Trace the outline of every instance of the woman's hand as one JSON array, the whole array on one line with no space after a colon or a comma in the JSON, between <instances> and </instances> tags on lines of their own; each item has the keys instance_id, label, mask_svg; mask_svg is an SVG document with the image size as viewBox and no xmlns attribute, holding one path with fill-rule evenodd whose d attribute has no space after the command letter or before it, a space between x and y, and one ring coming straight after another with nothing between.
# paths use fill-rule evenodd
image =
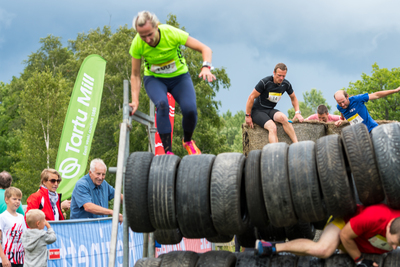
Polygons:
<instances>
[{"instance_id":1,"label":"woman's hand","mask_svg":"<svg viewBox=\"0 0 400 267\"><path fill-rule=\"evenodd\" d=\"M61 204L61 209L66 210L70 209L71 201L72 200L64 200Z\"/></svg>"}]
</instances>

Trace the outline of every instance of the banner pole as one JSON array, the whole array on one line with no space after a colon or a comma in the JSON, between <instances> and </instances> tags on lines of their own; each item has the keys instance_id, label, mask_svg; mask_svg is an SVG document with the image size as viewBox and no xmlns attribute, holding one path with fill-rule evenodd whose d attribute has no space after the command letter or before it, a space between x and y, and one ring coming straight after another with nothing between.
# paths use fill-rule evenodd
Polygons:
<instances>
[{"instance_id":1,"label":"banner pole","mask_svg":"<svg viewBox=\"0 0 400 267\"><path fill-rule=\"evenodd\" d=\"M154 103L150 100L150 117L153 118L153 123L150 123L149 132L150 130L150 140L149 140L151 144L150 149L151 147L153 153L155 154L155 136L156 130L154 126L155 111L155 107ZM155 256L155 244L154 233L150 233L149 235L148 254L149 258L154 258Z\"/></svg>"},{"instance_id":2,"label":"banner pole","mask_svg":"<svg viewBox=\"0 0 400 267\"><path fill-rule=\"evenodd\" d=\"M124 170L126 166L129 155L130 143L130 137L131 121L129 105L129 84L128 80L124 80L123 84L124 96L124 101L123 116L124 122L127 118L128 122L128 127L126 137L125 153L124 164ZM129 228L127 218L126 208L125 201L123 201L123 258L123 267L129 267ZM123 182L122 180L123 188L123 193L125 196L125 170L123 173Z\"/></svg>"},{"instance_id":3,"label":"banner pole","mask_svg":"<svg viewBox=\"0 0 400 267\"><path fill-rule=\"evenodd\" d=\"M118 226L119 220L118 222L121 199L121 190L123 166L125 150L126 140L126 135L127 125L123 121L120 128L120 139L118 153L117 170L115 188L114 205L113 209L111 238L110 245L110 250L109 267L115 267L116 249Z\"/></svg>"}]
</instances>

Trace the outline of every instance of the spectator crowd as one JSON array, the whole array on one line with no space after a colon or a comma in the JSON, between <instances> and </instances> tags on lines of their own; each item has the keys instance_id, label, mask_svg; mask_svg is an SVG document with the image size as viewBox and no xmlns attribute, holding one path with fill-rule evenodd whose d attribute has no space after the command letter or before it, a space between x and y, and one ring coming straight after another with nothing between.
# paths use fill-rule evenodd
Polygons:
<instances>
[{"instance_id":1,"label":"spectator crowd","mask_svg":"<svg viewBox=\"0 0 400 267\"><path fill-rule=\"evenodd\" d=\"M0 266L9 267L32 266L47 266L48 253L47 249L47 245L55 242L57 238L56 234L49 223L49 221L60 221L66 219L66 211L71 209L70 215L71 219L97 218L106 217L113 213L108 204L114 197L114 188L105 181L107 165L100 159L94 159L90 164L90 168L89 173L82 177L76 184L72 194L71 200L67 200L61 201L63 195L57 192L58 187L62 180L61 176L56 169L44 169L41 174L40 185L38 191L30 195L27 200L26 214L21 204L22 194L20 189L11 186L12 182L12 175L6 171L0 172L0 236L2 244L2 249L0 249ZM119 214L119 221L122 222L122 214ZM123 197L121 194L121 202ZM46 226L47 230L43 230Z\"/></svg>"}]
</instances>

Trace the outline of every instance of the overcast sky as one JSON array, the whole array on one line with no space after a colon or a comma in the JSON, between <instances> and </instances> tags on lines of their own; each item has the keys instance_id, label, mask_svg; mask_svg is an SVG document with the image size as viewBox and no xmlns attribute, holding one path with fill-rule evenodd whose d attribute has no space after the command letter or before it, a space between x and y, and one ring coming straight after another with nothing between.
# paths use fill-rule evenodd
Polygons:
<instances>
[{"instance_id":1,"label":"overcast sky","mask_svg":"<svg viewBox=\"0 0 400 267\"><path fill-rule=\"evenodd\" d=\"M260 79L271 74L276 63L283 62L288 66L288 73L286 77L291 83L299 100L303 100L302 93L315 88L322 91L329 104L333 107L332 112L336 109L333 93L360 79L362 73L370 74L375 61L381 68L391 69L400 66L400 21L399 16L400 0L347 0L323 1L319 0L297 1L293 0L279 1L238 1L224 0L216 1L204 0L200 1L184 0L173 1L160 0L156 1L102 0L59 1L41 0L19 0L15 1L1 1L0 8L0 80L8 84L13 75L19 77L24 67L22 63L28 55L40 48L39 39L50 34L61 37L64 44L70 39L76 39L77 34L110 24L114 32L122 24L131 27L133 18L139 11L148 10L156 13L161 22L165 22L169 13L176 15L179 23L195 38L208 45L213 51L213 66L218 67L225 67L231 80L231 87L227 90L222 89L217 98L222 101L221 113L230 110L234 113L245 108L247 97ZM286 94L276 107L285 113L291 106L290 99ZM131 44L126 43L127 51Z\"/></svg>"}]
</instances>

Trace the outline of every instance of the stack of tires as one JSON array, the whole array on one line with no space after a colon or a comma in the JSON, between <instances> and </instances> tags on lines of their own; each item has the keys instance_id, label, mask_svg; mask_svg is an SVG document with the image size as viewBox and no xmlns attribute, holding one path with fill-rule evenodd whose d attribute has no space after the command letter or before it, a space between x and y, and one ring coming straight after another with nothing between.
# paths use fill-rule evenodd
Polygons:
<instances>
[{"instance_id":1,"label":"stack of tires","mask_svg":"<svg viewBox=\"0 0 400 267\"><path fill-rule=\"evenodd\" d=\"M135 152L128 158L125 180L125 201L129 226L136 232L155 232L156 240L162 244L175 244L180 242L183 236L187 238L206 238L211 242L229 242L236 234L240 244L245 247L253 247L256 238L274 241L299 238L314 238L315 228L322 228L330 215L337 217L347 217L354 214L358 197L362 204L369 205L379 203L386 199L386 204L400 210L400 123L377 126L370 135L364 124L358 124L344 128L341 135L330 135L319 138L317 142L305 141L289 145L282 143L267 144L262 150L251 151L246 159L244 155L239 153L223 153L216 156L207 154L186 156L181 159L174 155L164 155L155 157L151 152Z\"/></svg>"},{"instance_id":2,"label":"stack of tires","mask_svg":"<svg viewBox=\"0 0 400 267\"><path fill-rule=\"evenodd\" d=\"M217 155L199 155L187 156L182 159L174 155L163 155L155 157L150 152L137 152L130 155L127 164L125 187L125 199L129 226L136 232L155 232L155 239L162 244L175 244L180 242L183 236L187 238L206 238L212 242L228 242L232 240L234 234L243 233L249 224L249 219L245 202L245 196L242 176L245 158L242 154L236 153Z\"/></svg>"},{"instance_id":3,"label":"stack of tires","mask_svg":"<svg viewBox=\"0 0 400 267\"><path fill-rule=\"evenodd\" d=\"M351 258L346 254L335 254L325 260L310 256L297 256L287 253L282 253L276 256L260 258L252 252L233 253L226 251L212 251L201 254L189 251L176 251L161 255L159 258L142 258L136 262L135 267L351 267L356 266ZM395 250L390 253L382 255L373 254L365 255L366 259L372 260L377 263L379 267L398 267L400 263L400 250Z\"/></svg>"},{"instance_id":4,"label":"stack of tires","mask_svg":"<svg viewBox=\"0 0 400 267\"><path fill-rule=\"evenodd\" d=\"M236 266L237 259L235 254L227 251L210 251L202 254L198 254L194 252L188 251L174 251L162 255L158 258L145 258L141 259L136 262L135 267L156 267L160 266L171 267L204 267L208 266L221 267L232 267Z\"/></svg>"}]
</instances>

